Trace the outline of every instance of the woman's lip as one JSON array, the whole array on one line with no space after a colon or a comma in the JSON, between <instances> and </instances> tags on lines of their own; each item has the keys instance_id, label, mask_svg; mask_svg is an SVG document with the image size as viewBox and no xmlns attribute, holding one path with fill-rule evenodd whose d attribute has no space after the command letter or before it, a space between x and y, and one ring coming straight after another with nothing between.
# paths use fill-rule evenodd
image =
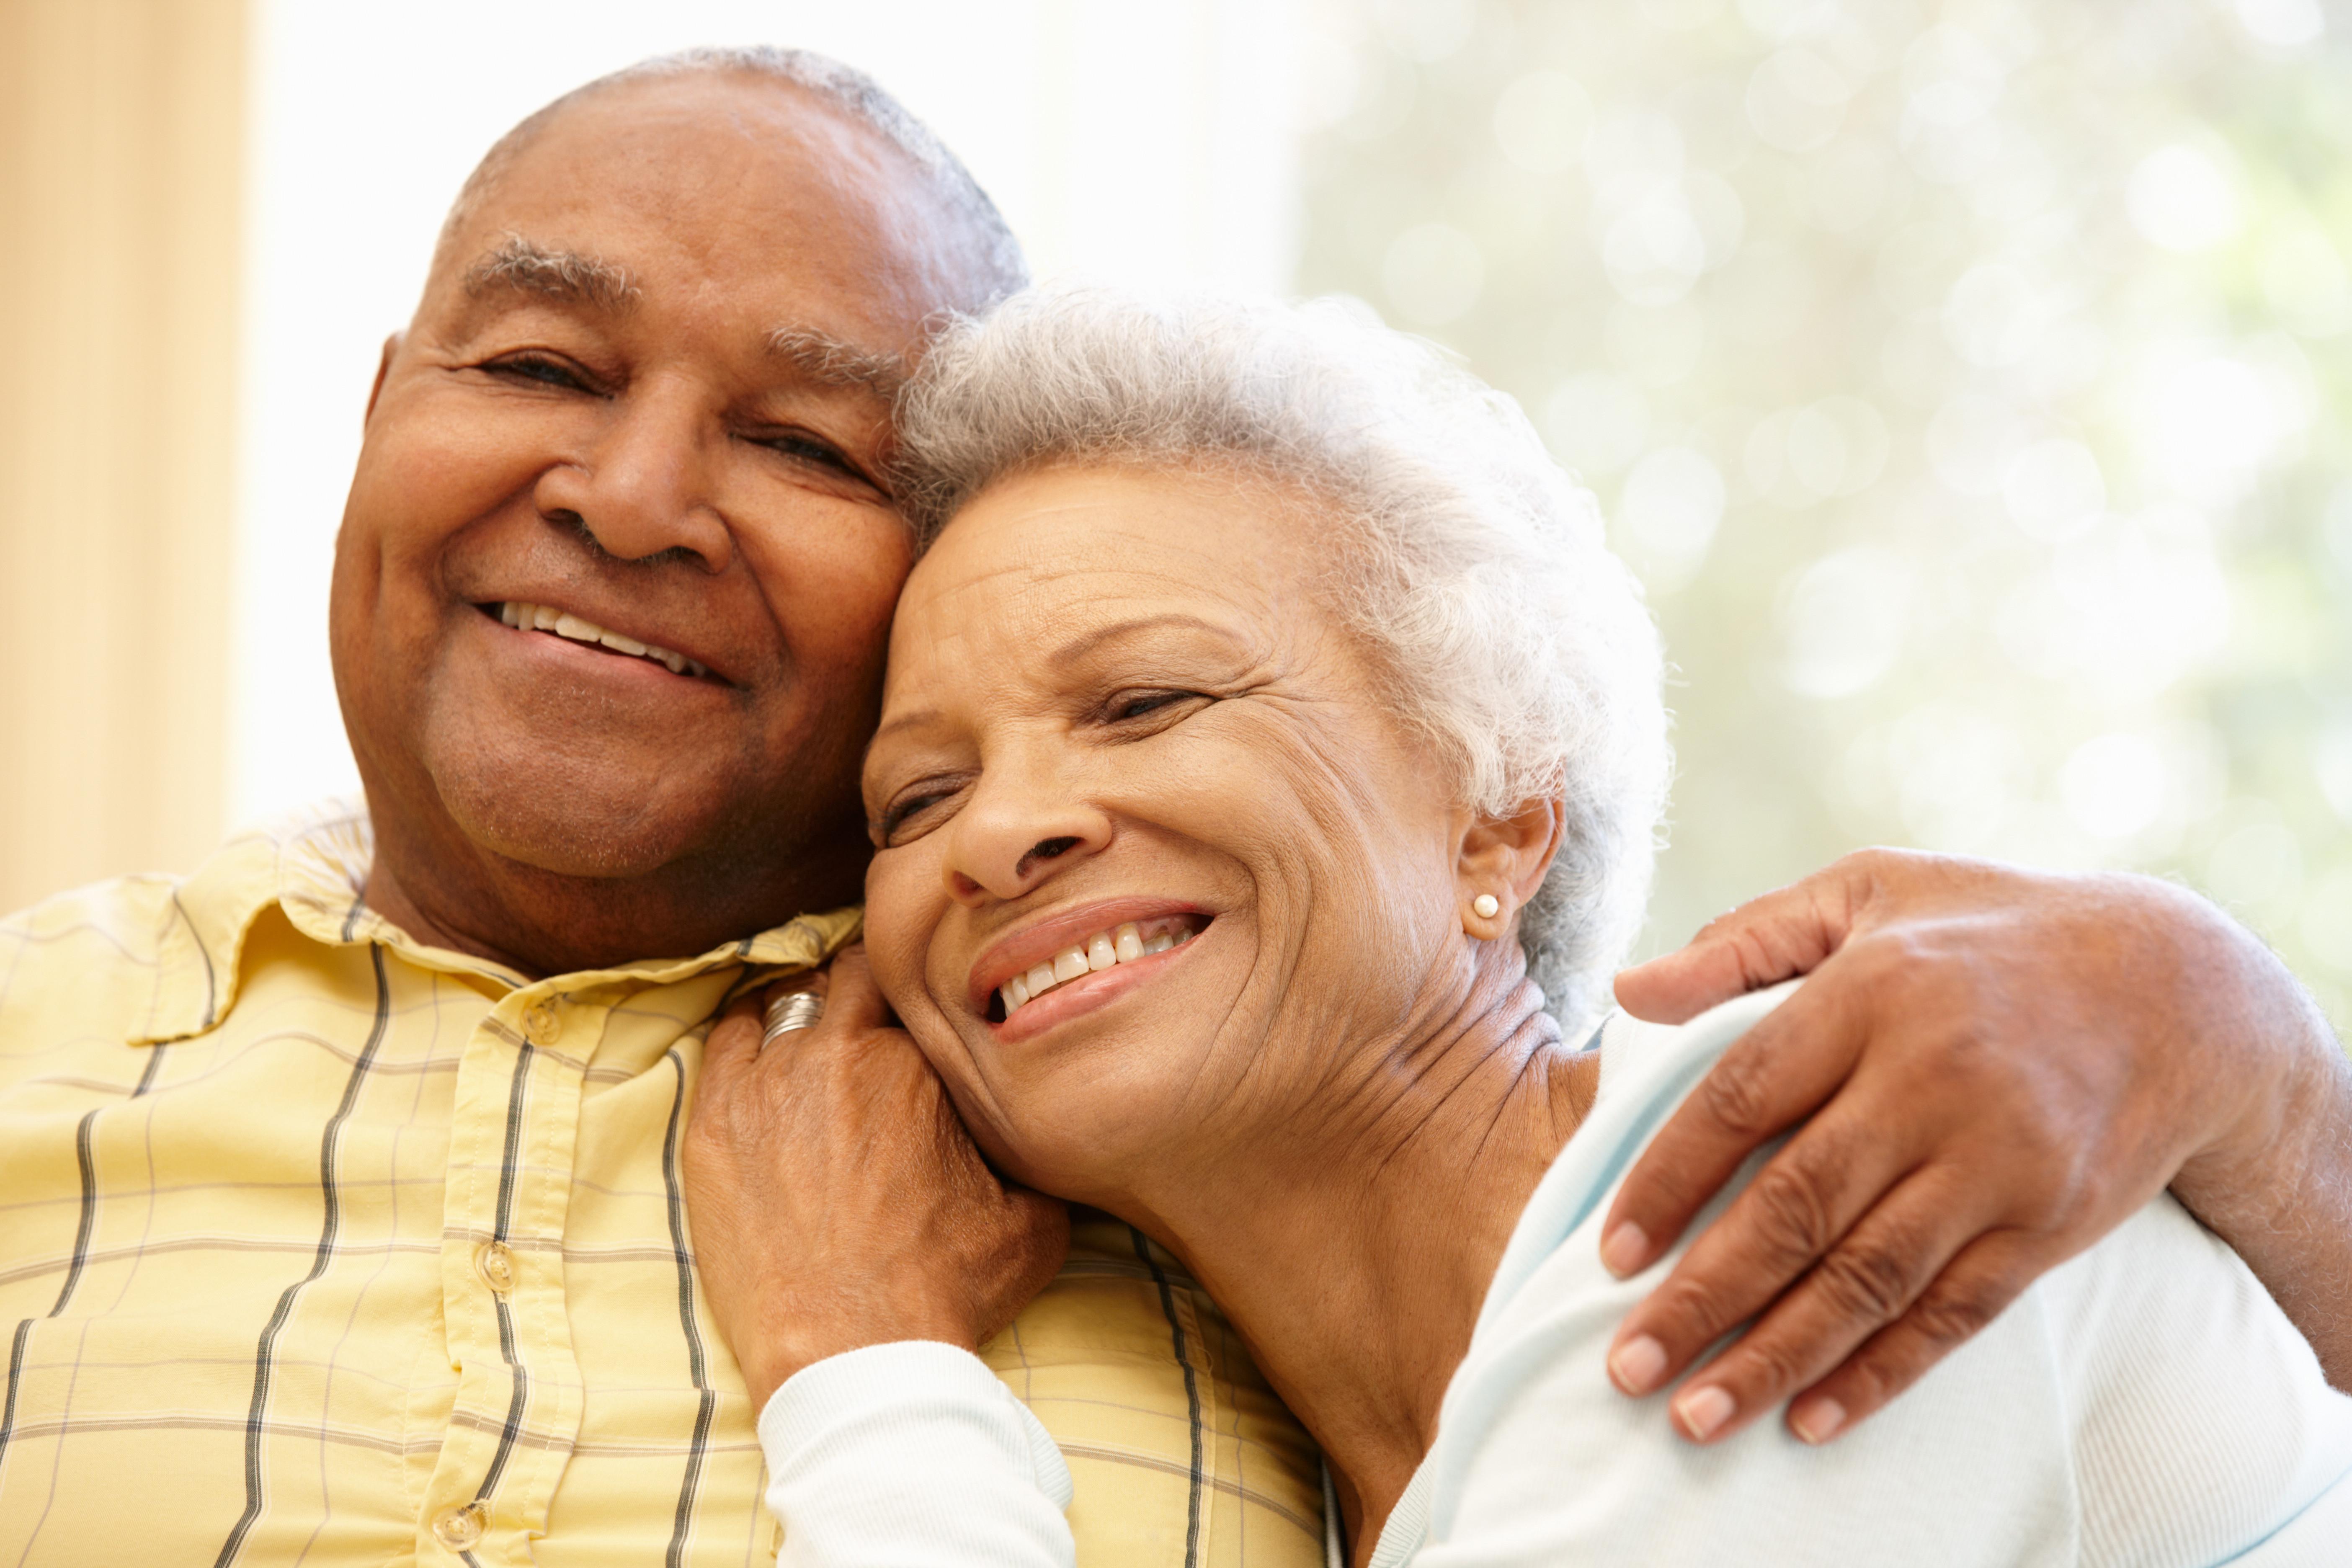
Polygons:
<instances>
[{"instance_id":1,"label":"woman's lip","mask_svg":"<svg viewBox=\"0 0 2352 1568\"><path fill-rule=\"evenodd\" d=\"M1106 1005L1157 976L1159 969L1199 946L1201 939L1197 937L1177 946L1069 981L1029 1001L1004 1020L986 1024L1000 1043L1009 1045L1025 1041L1076 1016Z\"/></svg>"},{"instance_id":2,"label":"woman's lip","mask_svg":"<svg viewBox=\"0 0 2352 1568\"><path fill-rule=\"evenodd\" d=\"M1178 916L1212 914L1195 903L1159 897L1134 896L1098 900L1069 908L1013 931L990 947L974 964L968 982L968 1001L974 1012L985 1016L992 994L1004 982L1041 963L1050 963L1056 953L1083 943L1089 936L1128 922Z\"/></svg>"}]
</instances>

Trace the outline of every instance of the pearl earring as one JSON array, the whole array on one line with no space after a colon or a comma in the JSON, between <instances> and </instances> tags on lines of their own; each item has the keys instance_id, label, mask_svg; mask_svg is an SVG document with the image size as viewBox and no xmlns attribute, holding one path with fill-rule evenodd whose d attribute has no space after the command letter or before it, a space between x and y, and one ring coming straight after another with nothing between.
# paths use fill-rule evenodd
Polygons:
<instances>
[{"instance_id":1,"label":"pearl earring","mask_svg":"<svg viewBox=\"0 0 2352 1568\"><path fill-rule=\"evenodd\" d=\"M1482 918L1492 919L1499 913L1500 906L1498 900L1493 895L1482 893L1474 900L1473 908L1475 913Z\"/></svg>"}]
</instances>

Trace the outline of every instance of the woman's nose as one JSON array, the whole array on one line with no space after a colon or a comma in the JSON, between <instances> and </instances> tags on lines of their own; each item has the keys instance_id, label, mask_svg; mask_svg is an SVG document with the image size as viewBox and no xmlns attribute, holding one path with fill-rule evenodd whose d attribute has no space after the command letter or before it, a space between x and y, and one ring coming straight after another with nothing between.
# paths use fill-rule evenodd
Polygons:
<instances>
[{"instance_id":1,"label":"woman's nose","mask_svg":"<svg viewBox=\"0 0 2352 1568\"><path fill-rule=\"evenodd\" d=\"M614 400L612 417L584 456L552 467L542 476L533 494L540 511L551 521L580 529L606 554L633 563L674 554L717 574L731 561L732 537L713 500L709 442L726 440L689 388L631 387Z\"/></svg>"},{"instance_id":2,"label":"woman's nose","mask_svg":"<svg viewBox=\"0 0 2352 1568\"><path fill-rule=\"evenodd\" d=\"M1097 810L1075 801L1062 806L1041 805L1045 795L1037 785L1009 787L1001 783L967 805L949 827L952 837L946 868L949 893L960 902L972 907L990 900L1011 900L1033 892L1061 872L1085 861L1109 842L1109 820Z\"/></svg>"}]
</instances>

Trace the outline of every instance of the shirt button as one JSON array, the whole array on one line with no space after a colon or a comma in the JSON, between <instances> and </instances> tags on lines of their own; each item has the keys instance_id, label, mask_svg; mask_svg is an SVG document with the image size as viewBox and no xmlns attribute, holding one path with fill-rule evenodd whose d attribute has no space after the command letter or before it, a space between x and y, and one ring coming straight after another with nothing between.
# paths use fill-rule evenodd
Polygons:
<instances>
[{"instance_id":1,"label":"shirt button","mask_svg":"<svg viewBox=\"0 0 2352 1568\"><path fill-rule=\"evenodd\" d=\"M486 1510L480 1502L477 1501L446 1511L436 1519L432 1527L435 1539L451 1552L462 1552L469 1550L480 1541L486 1530Z\"/></svg>"},{"instance_id":2,"label":"shirt button","mask_svg":"<svg viewBox=\"0 0 2352 1568\"><path fill-rule=\"evenodd\" d=\"M525 1035L534 1045L549 1046L557 1038L560 1032L560 1020L556 1008L547 1001L534 1002L525 1009L522 1019Z\"/></svg>"},{"instance_id":3,"label":"shirt button","mask_svg":"<svg viewBox=\"0 0 2352 1568\"><path fill-rule=\"evenodd\" d=\"M493 1240L480 1245L476 1253L476 1263L478 1274L493 1292L503 1298L511 1292L516 1282L514 1261L509 1248L499 1241Z\"/></svg>"}]
</instances>

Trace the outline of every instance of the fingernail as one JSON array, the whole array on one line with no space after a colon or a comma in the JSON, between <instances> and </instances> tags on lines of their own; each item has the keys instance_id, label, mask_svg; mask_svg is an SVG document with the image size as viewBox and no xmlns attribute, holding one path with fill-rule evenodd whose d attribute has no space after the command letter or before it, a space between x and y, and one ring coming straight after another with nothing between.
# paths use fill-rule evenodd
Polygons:
<instances>
[{"instance_id":1,"label":"fingernail","mask_svg":"<svg viewBox=\"0 0 2352 1568\"><path fill-rule=\"evenodd\" d=\"M1622 1390L1632 1395L1646 1394L1656 1386L1665 1369L1667 1358L1663 1345L1650 1335L1640 1334L1625 1342L1612 1353L1609 1363L1612 1375Z\"/></svg>"},{"instance_id":2,"label":"fingernail","mask_svg":"<svg viewBox=\"0 0 2352 1568\"><path fill-rule=\"evenodd\" d=\"M1613 1275L1621 1279L1634 1273L1642 1267L1649 1253L1649 1239L1641 1226L1626 1220L1612 1229L1603 1241L1600 1255L1604 1266Z\"/></svg>"},{"instance_id":3,"label":"fingernail","mask_svg":"<svg viewBox=\"0 0 2352 1568\"><path fill-rule=\"evenodd\" d=\"M1813 1446L1825 1443L1837 1433L1845 1423L1847 1412L1835 1399L1821 1398L1808 1403L1791 1416L1791 1426L1801 1439Z\"/></svg>"},{"instance_id":4,"label":"fingernail","mask_svg":"<svg viewBox=\"0 0 2352 1568\"><path fill-rule=\"evenodd\" d=\"M1696 1441L1704 1441L1729 1419L1737 1407L1733 1397L1718 1385L1706 1385L1686 1391L1675 1401L1674 1411L1686 1433Z\"/></svg>"}]
</instances>

